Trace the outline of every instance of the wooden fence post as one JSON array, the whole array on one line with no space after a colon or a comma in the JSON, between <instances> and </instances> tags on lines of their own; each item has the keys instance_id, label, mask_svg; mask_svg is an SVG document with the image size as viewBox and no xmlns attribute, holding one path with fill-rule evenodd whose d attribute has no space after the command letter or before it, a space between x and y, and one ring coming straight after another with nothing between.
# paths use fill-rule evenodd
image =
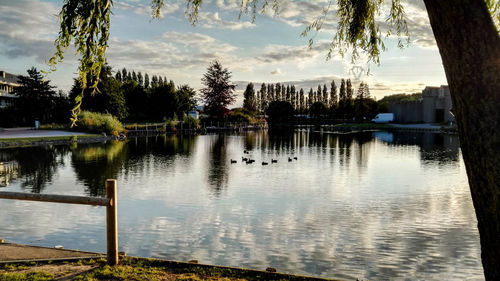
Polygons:
<instances>
[{"instance_id":1,"label":"wooden fence post","mask_svg":"<svg viewBox=\"0 0 500 281\"><path fill-rule=\"evenodd\" d=\"M106 208L107 242L107 260L108 264L112 266L117 265L119 261L118 256L118 241L117 218L117 184L116 180L112 179L106 179L106 195L107 199L110 199L109 205Z\"/></svg>"}]
</instances>

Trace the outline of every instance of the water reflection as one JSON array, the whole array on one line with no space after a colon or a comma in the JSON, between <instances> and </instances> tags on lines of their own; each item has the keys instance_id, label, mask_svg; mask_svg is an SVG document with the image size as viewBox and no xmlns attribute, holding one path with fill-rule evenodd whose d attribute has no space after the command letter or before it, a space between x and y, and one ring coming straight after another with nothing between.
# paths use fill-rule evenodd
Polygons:
<instances>
[{"instance_id":1,"label":"water reflection","mask_svg":"<svg viewBox=\"0 0 500 281\"><path fill-rule=\"evenodd\" d=\"M10 169L4 169L3 173L8 173L8 179L15 182L19 181L21 187L35 193L40 193L46 186L52 182L54 175L57 171L58 166L64 165L64 157L69 151L69 147L65 146L46 146L42 147L15 148L5 149L0 149L0 162L9 162ZM5 181L5 185L9 184Z\"/></svg>"},{"instance_id":2,"label":"water reflection","mask_svg":"<svg viewBox=\"0 0 500 281\"><path fill-rule=\"evenodd\" d=\"M120 249L133 255L158 257L179 260L197 259L202 262L255 268L276 267L279 271L346 279L364 278L378 280L483 279L476 221L456 136L427 133L371 132L356 134L334 134L302 129L295 131L252 132L239 135L210 135L184 138L172 136L130 139L126 142L85 145L79 145L57 155L52 175L68 174L64 177L52 176L53 185L61 187L57 192L64 193L63 186L72 185L83 194L103 195L104 179L116 177L119 183ZM105 252L102 223L104 214L92 209L79 210L79 215L55 225L32 218L31 206L0 202L3 211L14 215L0 217L0 237L21 243L40 239L40 244L62 244L68 248ZM24 155L0 150L0 160L26 163L17 158ZM41 217L51 217L58 210L48 205L36 206ZM22 180L12 178L10 189L22 189ZM30 233L20 236L25 230L16 222L30 222ZM249 166L241 162L241 156L251 157L257 162ZM278 163L262 166L260 162L278 158ZM296 156L299 160L287 161L290 156ZM237 164L230 164L230 159L238 160ZM71 229L62 227L71 224Z\"/></svg>"},{"instance_id":3,"label":"water reflection","mask_svg":"<svg viewBox=\"0 0 500 281\"><path fill-rule=\"evenodd\" d=\"M378 132L372 133L376 138L391 145L400 146L414 146L420 148L420 155L423 162L435 163L439 165L442 165L459 162L459 149L460 147L458 137L457 135L449 134L443 134L431 132L413 133L403 132L399 132Z\"/></svg>"},{"instance_id":4,"label":"water reflection","mask_svg":"<svg viewBox=\"0 0 500 281\"><path fill-rule=\"evenodd\" d=\"M227 166L230 161L227 156L228 152L227 141L227 136L220 134L221 135L211 136L210 143L209 157L208 168L207 176L208 182L212 191L215 196L219 196L222 190L227 187L228 181L228 170ZM246 149L251 150L252 148L252 142L248 142L248 138L245 138L245 145Z\"/></svg>"},{"instance_id":5,"label":"water reflection","mask_svg":"<svg viewBox=\"0 0 500 281\"><path fill-rule=\"evenodd\" d=\"M72 150L71 160L71 164L79 181L83 182L87 195L105 197L105 189L104 184L106 179L117 178L118 173L122 167L127 157L127 146L125 142L115 141L103 144L87 144L79 145Z\"/></svg>"}]
</instances>

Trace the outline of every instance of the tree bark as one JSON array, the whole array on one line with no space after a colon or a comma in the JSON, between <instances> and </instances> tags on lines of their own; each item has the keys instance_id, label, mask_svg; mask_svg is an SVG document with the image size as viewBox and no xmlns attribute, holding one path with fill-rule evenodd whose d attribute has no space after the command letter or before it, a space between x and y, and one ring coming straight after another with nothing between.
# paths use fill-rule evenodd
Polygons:
<instances>
[{"instance_id":1,"label":"tree bark","mask_svg":"<svg viewBox=\"0 0 500 281\"><path fill-rule=\"evenodd\" d=\"M481 244L481 253L483 268L486 280L500 280L500 93L500 37L492 20L484 0L424 0L434 34L441 56L452 97L453 107L459 131L462 153L465 164L473 202L475 208Z\"/></svg>"}]
</instances>

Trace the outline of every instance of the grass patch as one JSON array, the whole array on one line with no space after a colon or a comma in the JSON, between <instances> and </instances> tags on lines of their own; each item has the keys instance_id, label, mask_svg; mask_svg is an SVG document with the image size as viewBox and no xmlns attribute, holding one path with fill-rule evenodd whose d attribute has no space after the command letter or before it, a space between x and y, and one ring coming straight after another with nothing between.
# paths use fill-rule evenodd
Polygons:
<instances>
[{"instance_id":1,"label":"grass patch","mask_svg":"<svg viewBox=\"0 0 500 281\"><path fill-rule=\"evenodd\" d=\"M86 135L65 136L40 137L17 138L2 138L0 139L0 143L3 142L7 143L9 142L22 143L26 143L26 144L39 141L57 141L61 140L76 141L77 139L81 139L90 138L100 137L100 135L96 134L84 134Z\"/></svg>"},{"instance_id":2,"label":"grass patch","mask_svg":"<svg viewBox=\"0 0 500 281\"><path fill-rule=\"evenodd\" d=\"M54 275L43 271L39 272L17 273L19 272L1 272L0 270L0 281L50 281L55 280Z\"/></svg>"},{"instance_id":3,"label":"grass patch","mask_svg":"<svg viewBox=\"0 0 500 281\"><path fill-rule=\"evenodd\" d=\"M269 280L326 280L326 279L260 272L260 271L223 267L211 266L159 260L129 257L125 257L120 260L120 265L113 267L107 265L105 259L87 260L82 260L74 262L43 264L36 264L0 265L0 281L28 280L39 281L58 280L62 278L66 280L93 281L110 280L143 280L194 281L208 280L213 281L246 281Z\"/></svg>"}]
</instances>

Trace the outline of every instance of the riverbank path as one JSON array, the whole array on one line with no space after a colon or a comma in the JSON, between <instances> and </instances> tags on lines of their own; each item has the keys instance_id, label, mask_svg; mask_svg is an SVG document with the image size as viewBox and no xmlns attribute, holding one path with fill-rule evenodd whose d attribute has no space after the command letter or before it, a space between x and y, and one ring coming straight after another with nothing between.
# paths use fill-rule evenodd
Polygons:
<instances>
[{"instance_id":1,"label":"riverbank path","mask_svg":"<svg viewBox=\"0 0 500 281\"><path fill-rule=\"evenodd\" d=\"M0 263L27 261L53 260L70 259L94 258L105 257L105 255L97 253L85 252L70 250L52 248L35 246L22 245L18 244L4 243L0 243Z\"/></svg>"},{"instance_id":2,"label":"riverbank path","mask_svg":"<svg viewBox=\"0 0 500 281\"><path fill-rule=\"evenodd\" d=\"M84 135L85 133L56 130L36 130L32 128L26 127L24 128L10 128L0 129L0 139L26 138L50 137L74 136L79 135Z\"/></svg>"}]
</instances>

